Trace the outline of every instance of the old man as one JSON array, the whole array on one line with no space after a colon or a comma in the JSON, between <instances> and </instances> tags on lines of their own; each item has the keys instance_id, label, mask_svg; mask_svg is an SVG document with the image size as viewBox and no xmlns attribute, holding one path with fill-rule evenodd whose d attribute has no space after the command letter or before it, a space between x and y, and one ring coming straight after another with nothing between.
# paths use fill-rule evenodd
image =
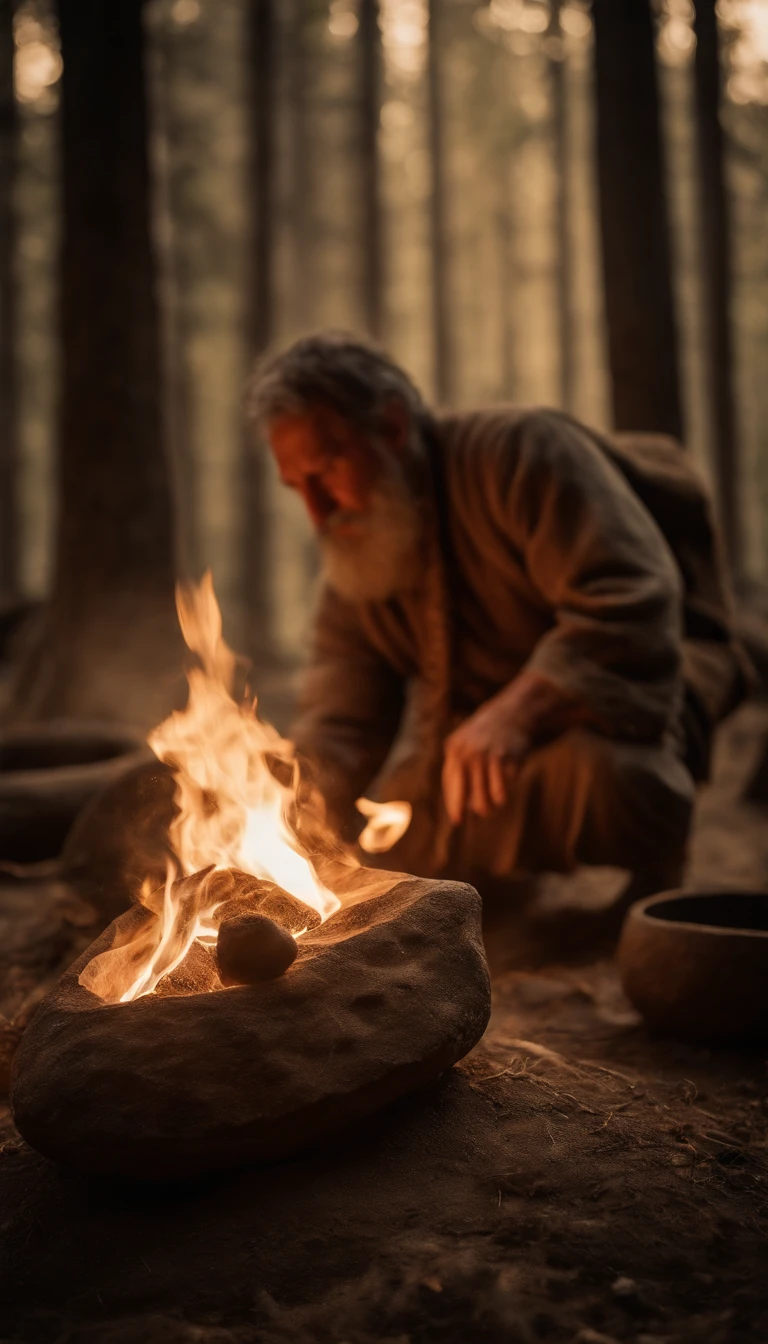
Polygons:
<instances>
[{"instance_id":1,"label":"old man","mask_svg":"<svg viewBox=\"0 0 768 1344\"><path fill-rule=\"evenodd\" d=\"M319 538L324 571L311 654L293 737L313 770L336 824L349 832L358 795L412 803L412 826L387 858L388 866L427 875L506 878L585 865L613 865L647 877L649 889L678 879L684 858L697 779L706 777L712 728L740 699L744 683L705 494L678 444L651 436L609 439L556 411L500 408L469 413L432 414L408 375L382 352L343 334L324 333L303 339L256 371L248 407L254 430L270 444L283 485L300 493Z\"/></svg>"}]
</instances>

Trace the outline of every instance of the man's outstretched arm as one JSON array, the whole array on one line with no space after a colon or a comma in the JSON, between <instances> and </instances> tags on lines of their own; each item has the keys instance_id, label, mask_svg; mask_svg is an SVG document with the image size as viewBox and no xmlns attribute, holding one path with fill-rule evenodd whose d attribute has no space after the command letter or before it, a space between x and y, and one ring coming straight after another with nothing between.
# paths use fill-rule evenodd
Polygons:
<instances>
[{"instance_id":1,"label":"man's outstretched arm","mask_svg":"<svg viewBox=\"0 0 768 1344\"><path fill-rule=\"evenodd\" d=\"M370 644L360 626L353 607L327 586L321 593L315 617L312 657L302 682L297 716L290 732L300 756L307 760L334 822L344 830L352 816L355 802L381 767L394 738L402 709L402 680Z\"/></svg>"}]
</instances>

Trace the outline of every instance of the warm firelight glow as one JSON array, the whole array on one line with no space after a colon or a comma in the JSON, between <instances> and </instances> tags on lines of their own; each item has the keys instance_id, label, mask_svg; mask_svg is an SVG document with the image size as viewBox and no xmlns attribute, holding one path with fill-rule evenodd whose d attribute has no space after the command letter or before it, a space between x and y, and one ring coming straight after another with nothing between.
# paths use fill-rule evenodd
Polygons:
<instances>
[{"instance_id":1,"label":"warm firelight glow","mask_svg":"<svg viewBox=\"0 0 768 1344\"><path fill-rule=\"evenodd\" d=\"M378 803L366 798L359 798L356 804L358 811L369 820L359 838L359 846L369 854L388 852L406 832L411 821L412 811L411 805L402 801Z\"/></svg>"},{"instance_id":2,"label":"warm firelight glow","mask_svg":"<svg viewBox=\"0 0 768 1344\"><path fill-rule=\"evenodd\" d=\"M237 704L231 695L236 673L236 659L222 638L220 614L209 572L198 588L180 589L176 603L186 645L198 655L200 666L189 670L189 698L185 710L173 714L148 736L149 744L158 757L176 770L179 813L171 832L171 844L186 875L208 867L235 868L270 880L315 909L325 918L339 908L339 901L319 881L309 861L299 851L287 818L299 778L292 745L256 716L255 703ZM280 783L274 770L281 765L288 781Z\"/></svg>"},{"instance_id":3,"label":"warm firelight glow","mask_svg":"<svg viewBox=\"0 0 768 1344\"><path fill-rule=\"evenodd\" d=\"M195 939L212 944L216 937L215 913L221 902L221 888L213 876L219 870L234 869L271 881L319 913L323 921L341 907L341 900L322 883L297 834L299 771L292 744L256 716L256 701L237 702L233 696L237 670L237 660L222 638L221 618L209 572L199 585L177 589L177 608L184 639L198 661L188 672L189 694L185 709L173 714L149 735L148 742L159 759L175 770L177 815L169 834L178 869L170 862L164 890L141 890L140 901L157 916L133 942L91 959L79 982L111 1002L126 1002L152 992L163 977L182 963ZM390 848L408 827L411 807L404 803L377 804L362 798L357 807L369 819L361 838L361 846L374 854ZM328 836L328 852L339 851L339 842Z\"/></svg>"}]
</instances>

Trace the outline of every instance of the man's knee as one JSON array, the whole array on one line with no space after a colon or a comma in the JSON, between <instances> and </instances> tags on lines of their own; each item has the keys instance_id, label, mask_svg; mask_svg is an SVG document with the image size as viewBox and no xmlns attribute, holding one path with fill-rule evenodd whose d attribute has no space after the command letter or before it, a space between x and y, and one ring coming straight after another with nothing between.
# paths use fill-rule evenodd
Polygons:
<instances>
[{"instance_id":1,"label":"man's knee","mask_svg":"<svg viewBox=\"0 0 768 1344\"><path fill-rule=\"evenodd\" d=\"M578 863L613 865L633 869L678 858L683 852L691 825L696 789L690 773L671 745L664 743L641 743L612 739L582 729L569 732L560 741L561 755L572 758L570 770L562 759L554 761L552 766L570 779L579 816L573 820L578 833L573 849Z\"/></svg>"},{"instance_id":2,"label":"man's knee","mask_svg":"<svg viewBox=\"0 0 768 1344\"><path fill-rule=\"evenodd\" d=\"M469 818L465 827L469 850L475 863L495 873L550 871L569 871L581 865L614 866L633 870L681 860L690 826L695 793L693 781L681 759L665 744L640 744L610 739L585 729L573 729L531 754L511 779L508 806L496 818L483 821Z\"/></svg>"},{"instance_id":3,"label":"man's knee","mask_svg":"<svg viewBox=\"0 0 768 1344\"><path fill-rule=\"evenodd\" d=\"M501 876L542 871L569 871L582 864L637 869L681 858L689 830L695 791L690 774L672 749L660 744L637 744L610 739L583 729L574 729L532 753L509 779L507 806L486 819L468 812L443 855L440 838L445 817L415 810L411 829L385 861L385 866L433 875L439 872L463 878L480 872Z\"/></svg>"}]
</instances>

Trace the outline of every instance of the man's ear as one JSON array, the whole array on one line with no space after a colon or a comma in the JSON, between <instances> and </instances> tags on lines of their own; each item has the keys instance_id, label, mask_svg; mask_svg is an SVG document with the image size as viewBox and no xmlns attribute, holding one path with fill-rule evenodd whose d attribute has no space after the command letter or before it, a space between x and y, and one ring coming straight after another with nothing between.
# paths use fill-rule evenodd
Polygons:
<instances>
[{"instance_id":1,"label":"man's ear","mask_svg":"<svg viewBox=\"0 0 768 1344\"><path fill-rule=\"evenodd\" d=\"M409 410L403 401L394 396L386 405L382 414L382 429L383 435L388 445L397 457L401 458L405 455L411 432L411 419Z\"/></svg>"}]
</instances>

